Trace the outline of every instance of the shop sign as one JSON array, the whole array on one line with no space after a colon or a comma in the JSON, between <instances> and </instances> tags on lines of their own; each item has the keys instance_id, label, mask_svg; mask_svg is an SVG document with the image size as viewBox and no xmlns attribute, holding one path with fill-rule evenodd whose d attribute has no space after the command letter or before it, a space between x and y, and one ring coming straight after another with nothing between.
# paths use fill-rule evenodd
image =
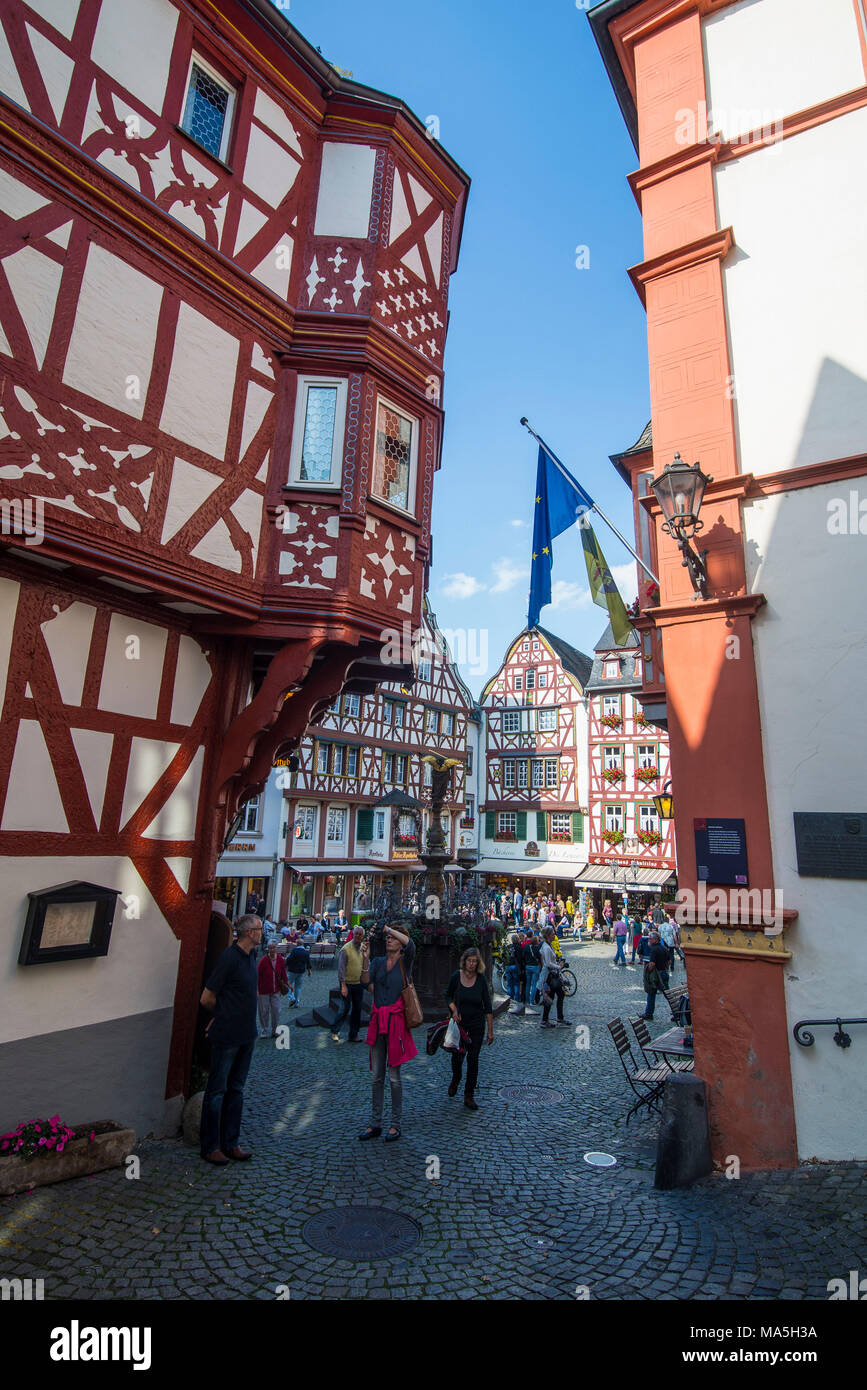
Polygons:
<instances>
[{"instance_id":1,"label":"shop sign","mask_svg":"<svg viewBox=\"0 0 867 1390\"><path fill-rule=\"evenodd\" d=\"M254 852L256 848L255 843L245 843L237 842L229 845L228 850L230 852Z\"/></svg>"},{"instance_id":2,"label":"shop sign","mask_svg":"<svg viewBox=\"0 0 867 1390\"><path fill-rule=\"evenodd\" d=\"M526 857L539 857L539 850L537 842L530 842L526 844L524 853Z\"/></svg>"},{"instance_id":3,"label":"shop sign","mask_svg":"<svg viewBox=\"0 0 867 1390\"><path fill-rule=\"evenodd\" d=\"M416 860L418 852L416 847L412 849L394 849L392 857L396 860Z\"/></svg>"}]
</instances>

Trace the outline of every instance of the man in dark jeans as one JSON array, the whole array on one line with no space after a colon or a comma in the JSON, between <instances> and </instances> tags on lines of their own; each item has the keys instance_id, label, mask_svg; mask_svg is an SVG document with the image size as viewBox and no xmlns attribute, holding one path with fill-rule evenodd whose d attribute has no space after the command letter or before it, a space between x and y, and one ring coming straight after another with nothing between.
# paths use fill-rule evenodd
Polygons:
<instances>
[{"instance_id":1,"label":"man in dark jeans","mask_svg":"<svg viewBox=\"0 0 867 1390\"><path fill-rule=\"evenodd\" d=\"M338 982L341 993L341 999L331 1032L332 1041L340 1042L340 1029L351 1009L349 1033L349 1043L359 1042L358 1034L360 1028L362 1003L364 987L361 982L361 972L363 967L362 948L364 937L364 929L357 925L353 930L352 937L340 951L338 962Z\"/></svg>"},{"instance_id":2,"label":"man in dark jeans","mask_svg":"<svg viewBox=\"0 0 867 1390\"><path fill-rule=\"evenodd\" d=\"M649 957L645 970L650 966L655 968L659 981L659 985L663 990L667 990L669 986L670 953L661 941L658 931L653 931L650 935ZM658 987L651 990L646 989L647 1001L644 1015L644 1019L653 1019L654 1015L655 1003Z\"/></svg>"},{"instance_id":3,"label":"man in dark jeans","mask_svg":"<svg viewBox=\"0 0 867 1390\"><path fill-rule=\"evenodd\" d=\"M252 1153L239 1145L243 1105L243 1092L257 1036L257 967L252 953L261 940L263 927L260 918L247 913L236 922L237 939L218 960L202 993L200 1004L216 1014L207 1031L211 1045L211 1065L202 1105L199 1152L204 1160L216 1165L227 1165L231 1159L247 1160Z\"/></svg>"}]
</instances>

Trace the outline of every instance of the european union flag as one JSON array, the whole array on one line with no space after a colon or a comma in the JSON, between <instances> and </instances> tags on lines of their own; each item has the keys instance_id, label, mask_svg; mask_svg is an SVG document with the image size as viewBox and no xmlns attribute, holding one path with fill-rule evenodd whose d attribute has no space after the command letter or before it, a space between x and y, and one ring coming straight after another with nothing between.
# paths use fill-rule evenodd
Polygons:
<instances>
[{"instance_id":1,"label":"european union flag","mask_svg":"<svg viewBox=\"0 0 867 1390\"><path fill-rule=\"evenodd\" d=\"M593 501L558 460L540 446L537 472L528 628L532 629L538 624L541 608L551 602L552 539L570 527L593 506Z\"/></svg>"}]
</instances>

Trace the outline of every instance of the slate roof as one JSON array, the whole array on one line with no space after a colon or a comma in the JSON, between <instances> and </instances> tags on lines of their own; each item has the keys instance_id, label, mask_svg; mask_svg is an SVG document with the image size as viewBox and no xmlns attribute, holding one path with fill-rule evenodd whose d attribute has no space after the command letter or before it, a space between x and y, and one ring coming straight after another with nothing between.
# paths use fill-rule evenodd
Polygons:
<instances>
[{"instance_id":1,"label":"slate roof","mask_svg":"<svg viewBox=\"0 0 867 1390\"><path fill-rule=\"evenodd\" d=\"M637 634L631 630L625 646L618 646L609 623L594 649L594 657L591 674L586 684L587 693L597 693L601 690L618 691L629 688L635 689L641 687L642 681L636 674L636 649L640 649L640 642ZM603 677L603 662L616 654L620 659L621 673L619 678Z\"/></svg>"},{"instance_id":2,"label":"slate roof","mask_svg":"<svg viewBox=\"0 0 867 1390\"><path fill-rule=\"evenodd\" d=\"M547 641L558 656L565 670L577 678L582 688L586 687L593 665L593 659L572 646L543 627L537 626L534 630Z\"/></svg>"},{"instance_id":3,"label":"slate roof","mask_svg":"<svg viewBox=\"0 0 867 1390\"><path fill-rule=\"evenodd\" d=\"M624 462L632 456L652 449L652 421L648 421L638 438L633 444L623 451L609 456L611 461L625 482L631 486L631 478L630 473Z\"/></svg>"}]
</instances>

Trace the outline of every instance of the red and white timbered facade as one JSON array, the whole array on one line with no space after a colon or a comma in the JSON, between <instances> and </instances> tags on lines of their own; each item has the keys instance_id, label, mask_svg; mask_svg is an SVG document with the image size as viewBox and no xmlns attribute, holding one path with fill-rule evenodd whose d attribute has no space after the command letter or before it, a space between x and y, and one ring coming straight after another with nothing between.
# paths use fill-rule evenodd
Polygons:
<instances>
[{"instance_id":1,"label":"red and white timbered facade","mask_svg":"<svg viewBox=\"0 0 867 1390\"><path fill-rule=\"evenodd\" d=\"M372 909L376 894L389 878L401 889L424 867L418 857L430 821L431 766L420 761L423 754L434 753L457 760L442 817L446 844L454 862L472 863L470 833L476 825L471 726L475 705L451 658L430 611L426 610L421 647L429 654L418 660L416 680L411 690L397 682L384 682L374 694L343 693L309 730L298 750L300 765L288 791L290 829L286 857L293 872L285 876L281 917L341 909L353 914Z\"/></svg>"},{"instance_id":2,"label":"red and white timbered facade","mask_svg":"<svg viewBox=\"0 0 867 1390\"><path fill-rule=\"evenodd\" d=\"M589 819L589 865L585 876L594 886L615 887L615 881L605 870L629 865L632 881L645 890L662 886L675 869L675 855L672 820L659 820L652 798L670 778L668 741L665 731L649 721L637 696L643 684L642 657L638 637L633 632L625 646L618 647L609 625L596 647L593 668L586 689L588 703Z\"/></svg>"},{"instance_id":3,"label":"red and white timbered facade","mask_svg":"<svg viewBox=\"0 0 867 1390\"><path fill-rule=\"evenodd\" d=\"M481 700L485 721L484 817L480 869L489 875L489 883L516 876L534 878L540 887L571 881L586 864L587 762L587 722L584 689L593 661L546 630L538 628L522 633L511 646L500 669L484 689Z\"/></svg>"},{"instance_id":4,"label":"red and white timbered facade","mask_svg":"<svg viewBox=\"0 0 867 1390\"><path fill-rule=\"evenodd\" d=\"M0 739L0 871L7 876L1 931L6 942L0 1051L19 1080L5 1095L0 1128L52 1104L74 1123L105 1112L159 1130L163 1097L185 1092L218 853L227 823L343 687L366 693L395 670L381 661L383 627L422 621L433 483L442 445L441 378L449 275L454 269L468 179L400 102L342 79L265 0L24 0L0 14L0 674L5 691ZM121 889L124 902L106 959L25 968L15 965L28 892L75 879ZM142 1061L134 1096L123 1076L132 1056ZM97 1055L99 1085L82 1080Z\"/></svg>"}]
</instances>

